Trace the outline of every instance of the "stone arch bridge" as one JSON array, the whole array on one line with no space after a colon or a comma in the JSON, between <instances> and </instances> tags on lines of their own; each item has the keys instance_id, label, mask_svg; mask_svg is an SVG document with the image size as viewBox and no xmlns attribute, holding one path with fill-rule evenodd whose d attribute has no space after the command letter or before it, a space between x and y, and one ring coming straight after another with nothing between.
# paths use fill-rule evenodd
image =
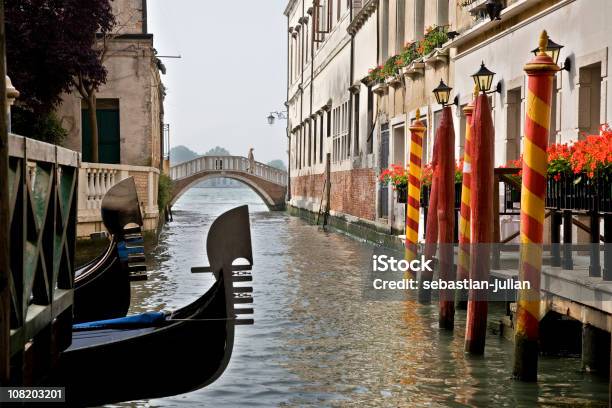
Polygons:
<instances>
[{"instance_id":1,"label":"stone arch bridge","mask_svg":"<svg viewBox=\"0 0 612 408\"><path fill-rule=\"evenodd\" d=\"M194 185L204 180L215 178L228 178L242 182L248 186L259 195L270 210L275 211L285 209L285 198L287 186L287 172L256 161L253 170L249 169L249 161L246 157L238 156L203 156L177 165L170 168L170 176L173 182L170 206L174 204L182 195Z\"/></svg>"}]
</instances>

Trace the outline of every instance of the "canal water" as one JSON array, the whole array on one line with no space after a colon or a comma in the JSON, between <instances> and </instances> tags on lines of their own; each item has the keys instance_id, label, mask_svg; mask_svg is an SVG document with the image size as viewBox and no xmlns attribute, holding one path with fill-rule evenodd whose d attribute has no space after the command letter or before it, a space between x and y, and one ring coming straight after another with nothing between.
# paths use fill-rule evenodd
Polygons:
<instances>
[{"instance_id":1,"label":"canal water","mask_svg":"<svg viewBox=\"0 0 612 408\"><path fill-rule=\"evenodd\" d=\"M465 312L458 312L455 333L438 330L437 306L423 306L411 301L399 302L365 301L362 295L361 271L371 263L373 247L338 233L328 233L286 213L269 213L258 196L248 189L193 188L174 207L174 221L166 225L148 255L149 281L133 283L132 312L175 309L191 302L209 288L212 282L211 276L189 273L192 266L206 265L205 236L212 221L224 211L242 204L250 206L254 261L254 326L237 326L234 351L229 367L220 379L207 388L185 395L156 400L127 403L122 406L163 407L198 406L202 407L343 406L370 407L513 407L606 406L608 385L606 380L581 372L579 358L541 357L539 383L527 384L511 380L512 344L494 334L488 337L485 358L467 357L463 351ZM503 313L499 308L493 307L493 313Z\"/></svg>"}]
</instances>

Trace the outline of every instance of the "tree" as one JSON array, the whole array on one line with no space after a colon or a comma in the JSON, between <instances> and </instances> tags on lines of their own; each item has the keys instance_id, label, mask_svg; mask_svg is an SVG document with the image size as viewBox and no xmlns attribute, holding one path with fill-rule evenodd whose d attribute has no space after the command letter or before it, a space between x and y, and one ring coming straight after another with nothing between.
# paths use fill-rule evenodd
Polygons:
<instances>
[{"instance_id":1,"label":"tree","mask_svg":"<svg viewBox=\"0 0 612 408\"><path fill-rule=\"evenodd\" d=\"M14 85L21 93L20 104L40 117L48 116L61 101L61 94L77 89L95 117L95 92L106 80L107 72L103 64L104 55L106 51L106 38L115 25L115 20L109 0L5 0L8 71ZM92 121L92 156L96 162L98 157L97 148L97 121Z\"/></svg>"},{"instance_id":2,"label":"tree","mask_svg":"<svg viewBox=\"0 0 612 408\"><path fill-rule=\"evenodd\" d=\"M267 163L267 165L278 169L281 170L286 171L287 169L283 161L278 159L277 160L273 160Z\"/></svg>"},{"instance_id":3,"label":"tree","mask_svg":"<svg viewBox=\"0 0 612 408\"><path fill-rule=\"evenodd\" d=\"M203 155L206 156L231 156L230 152L226 149L222 147L218 146L214 147L216 148L211 149Z\"/></svg>"}]
</instances>

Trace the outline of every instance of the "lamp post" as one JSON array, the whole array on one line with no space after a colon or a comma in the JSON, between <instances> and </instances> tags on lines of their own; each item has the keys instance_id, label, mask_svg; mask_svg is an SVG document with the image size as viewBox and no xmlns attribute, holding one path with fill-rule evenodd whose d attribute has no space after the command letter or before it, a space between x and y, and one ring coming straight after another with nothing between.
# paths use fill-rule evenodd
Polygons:
<instances>
[{"instance_id":1,"label":"lamp post","mask_svg":"<svg viewBox=\"0 0 612 408\"><path fill-rule=\"evenodd\" d=\"M494 186L494 130L490 106L487 94L491 89L495 73L486 68L483 61L479 70L472 76L478 95L476 99L472 122L471 164L470 203L471 214L470 225L470 258L469 277L471 281L488 281L490 268L490 246L492 242L493 200L499 199L493 196ZM470 288L468 300L465 341L465 351L471 354L480 355L484 353L487 324L488 305L485 291Z\"/></svg>"},{"instance_id":2,"label":"lamp post","mask_svg":"<svg viewBox=\"0 0 612 408\"><path fill-rule=\"evenodd\" d=\"M269 125L274 125L276 119L281 120L287 120L287 112L280 112L276 111L278 112L271 112L267 119Z\"/></svg>"},{"instance_id":3,"label":"lamp post","mask_svg":"<svg viewBox=\"0 0 612 408\"><path fill-rule=\"evenodd\" d=\"M436 133L436 138L439 144L438 149L439 184L437 206L437 215L439 224L440 264L439 276L441 280L450 281L455 279L455 272L453 258L455 211L454 205L455 199L455 181L454 130L452 114L452 110L449 105L450 95L452 89L441 80L439 86L433 90L436 100L443 107L441 120ZM454 325L454 292L450 290L441 290L440 298L439 327L453 330Z\"/></svg>"},{"instance_id":4,"label":"lamp post","mask_svg":"<svg viewBox=\"0 0 612 408\"><path fill-rule=\"evenodd\" d=\"M546 49L550 39L544 30L540 37L538 54L523 68L528 76L528 87L525 124L524 155L522 171L520 241L519 280L530 284L530 288L519 290L516 316L515 347L513 373L515 378L525 381L537 381L540 304L540 284L542 264L542 250L545 213L545 203L547 160L546 154L551 115L551 105L554 76L560 69Z\"/></svg>"},{"instance_id":5,"label":"lamp post","mask_svg":"<svg viewBox=\"0 0 612 408\"><path fill-rule=\"evenodd\" d=\"M287 183L286 200L288 203L291 199L291 152L291 139L290 134L287 128L287 143L288 141L287 150L288 159L287 166ZM270 113L267 117L267 121L270 126L274 125L276 119L281 120L288 120L287 111L275 111Z\"/></svg>"},{"instance_id":6,"label":"lamp post","mask_svg":"<svg viewBox=\"0 0 612 408\"><path fill-rule=\"evenodd\" d=\"M552 39L548 38L546 45L545 52L553 61L557 66L559 59L560 55L560 51L564 48L564 46L556 43ZM571 61L569 57L567 57L564 62L563 68L562 66L561 69L569 72L571 71ZM539 47L532 50L532 52L536 58L538 56L540 49Z\"/></svg>"}]
</instances>

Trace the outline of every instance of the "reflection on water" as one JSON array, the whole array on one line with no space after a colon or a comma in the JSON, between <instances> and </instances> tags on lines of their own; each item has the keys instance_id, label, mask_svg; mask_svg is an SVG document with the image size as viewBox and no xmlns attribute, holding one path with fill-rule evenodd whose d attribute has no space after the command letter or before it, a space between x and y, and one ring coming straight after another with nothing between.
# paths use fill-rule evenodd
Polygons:
<instances>
[{"instance_id":1,"label":"reflection on water","mask_svg":"<svg viewBox=\"0 0 612 408\"><path fill-rule=\"evenodd\" d=\"M375 302L362 300L360 268L368 268L372 253L370 246L339 234L327 233L283 213L270 213L253 192L242 189L192 189L174 206L174 221L166 226L159 237L159 245L148 255L149 281L133 283L133 313L148 310L171 310L189 303L202 294L211 284L210 276L189 273L192 266L206 265L204 238L213 219L229 208L248 203L251 213L254 265L255 326L238 326L232 360L225 374L211 386L190 394L128 405L161 407L180 406L234 407L245 406L387 406L392 407L441 406L511 407L520 406L606 406L608 388L607 381L581 372L579 359L542 357L539 384L525 384L510 380L512 347L510 343L493 335L487 339L486 358L471 358L463 353L464 312L457 313L455 333L439 331L436 306L419 306L412 302Z\"/></svg>"}]
</instances>

